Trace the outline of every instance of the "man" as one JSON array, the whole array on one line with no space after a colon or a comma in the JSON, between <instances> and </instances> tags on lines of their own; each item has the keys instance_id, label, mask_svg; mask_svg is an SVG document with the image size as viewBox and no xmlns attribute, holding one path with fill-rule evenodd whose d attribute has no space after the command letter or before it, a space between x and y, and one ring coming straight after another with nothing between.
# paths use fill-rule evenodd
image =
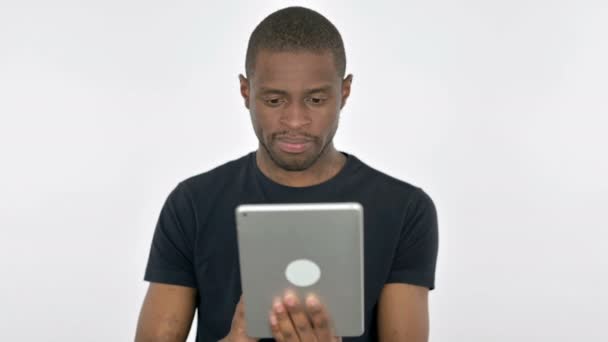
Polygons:
<instances>
[{"instance_id":1,"label":"man","mask_svg":"<svg viewBox=\"0 0 608 342\"><path fill-rule=\"evenodd\" d=\"M340 112L350 94L352 75L344 77L346 61L342 39L336 28L319 13L299 6L278 10L263 20L251 34L246 57L246 77L240 75L240 90L259 142L257 151L179 183L166 200L155 230L145 277L150 284L139 318L136 341L185 341L195 312L198 308L197 341L255 341L246 336L238 259L234 210L241 203L360 202L365 210L364 244L365 252L365 333L362 337L344 339L355 341L396 341L419 342L428 340L428 290L433 289L438 240L436 213L432 200L419 188L384 174L368 166L351 154L338 151L333 144ZM276 341L324 341L335 340L331 324L331 313L313 298L291 298L287 295L273 307L268 321Z\"/></svg>"}]
</instances>

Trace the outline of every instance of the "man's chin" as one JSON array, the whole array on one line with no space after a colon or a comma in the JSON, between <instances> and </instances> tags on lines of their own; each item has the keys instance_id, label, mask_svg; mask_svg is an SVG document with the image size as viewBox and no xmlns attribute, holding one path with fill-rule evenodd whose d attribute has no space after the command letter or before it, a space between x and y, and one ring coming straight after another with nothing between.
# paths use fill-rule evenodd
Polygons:
<instances>
[{"instance_id":1,"label":"man's chin","mask_svg":"<svg viewBox=\"0 0 608 342\"><path fill-rule=\"evenodd\" d=\"M287 171L303 171L311 167L317 159L314 154L306 153L287 153L283 151L273 151L271 158L275 163L279 167Z\"/></svg>"}]
</instances>

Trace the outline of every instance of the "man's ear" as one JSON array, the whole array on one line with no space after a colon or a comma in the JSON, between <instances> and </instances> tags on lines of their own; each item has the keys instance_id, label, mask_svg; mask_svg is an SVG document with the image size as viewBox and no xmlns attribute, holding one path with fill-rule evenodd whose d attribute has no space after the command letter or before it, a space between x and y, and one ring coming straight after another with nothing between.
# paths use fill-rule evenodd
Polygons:
<instances>
[{"instance_id":1,"label":"man's ear","mask_svg":"<svg viewBox=\"0 0 608 342\"><path fill-rule=\"evenodd\" d=\"M241 74L239 74L240 88L241 96L243 97L245 106L248 110L249 108L249 101L250 93L249 82L247 78L246 78Z\"/></svg>"},{"instance_id":2,"label":"man's ear","mask_svg":"<svg viewBox=\"0 0 608 342\"><path fill-rule=\"evenodd\" d=\"M342 86L341 93L342 97L341 102L340 109L342 109L346 103L346 101L350 94L351 86L353 78L352 74L347 75L342 82Z\"/></svg>"}]
</instances>

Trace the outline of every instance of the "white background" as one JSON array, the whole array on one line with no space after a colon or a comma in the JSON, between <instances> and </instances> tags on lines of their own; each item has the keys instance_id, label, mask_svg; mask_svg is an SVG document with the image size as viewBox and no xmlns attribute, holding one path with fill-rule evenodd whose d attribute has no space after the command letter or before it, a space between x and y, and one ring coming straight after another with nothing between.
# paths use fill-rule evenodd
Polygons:
<instances>
[{"instance_id":1,"label":"white background","mask_svg":"<svg viewBox=\"0 0 608 342\"><path fill-rule=\"evenodd\" d=\"M342 31L347 53L347 72L355 74L351 97L343 113L335 145L381 170L425 189L436 202L440 220L440 249L436 289L431 294L431 341L607 341L608 299L608 220L608 3L604 1L436 1L299 2L325 14ZM165 198L178 181L244 155L257 146L239 91L237 74L242 73L247 41L255 25L271 12L294 2L284 1L34 1L0 1L0 341L132 341L146 286L143 276L155 223Z\"/></svg>"}]
</instances>

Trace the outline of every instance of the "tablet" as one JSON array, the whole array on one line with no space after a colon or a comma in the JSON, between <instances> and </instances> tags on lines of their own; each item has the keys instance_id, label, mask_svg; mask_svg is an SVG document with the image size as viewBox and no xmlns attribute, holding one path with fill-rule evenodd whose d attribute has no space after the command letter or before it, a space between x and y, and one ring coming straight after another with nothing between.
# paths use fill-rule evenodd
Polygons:
<instances>
[{"instance_id":1,"label":"tablet","mask_svg":"<svg viewBox=\"0 0 608 342\"><path fill-rule=\"evenodd\" d=\"M328 310L333 321L336 335L345 337L361 336L364 331L364 306L363 207L358 203L262 204L239 205L236 209L236 219L241 279L248 336L258 338L272 337L268 317L274 297L283 295L286 289L292 289L302 302L310 292L316 294Z\"/></svg>"}]
</instances>

